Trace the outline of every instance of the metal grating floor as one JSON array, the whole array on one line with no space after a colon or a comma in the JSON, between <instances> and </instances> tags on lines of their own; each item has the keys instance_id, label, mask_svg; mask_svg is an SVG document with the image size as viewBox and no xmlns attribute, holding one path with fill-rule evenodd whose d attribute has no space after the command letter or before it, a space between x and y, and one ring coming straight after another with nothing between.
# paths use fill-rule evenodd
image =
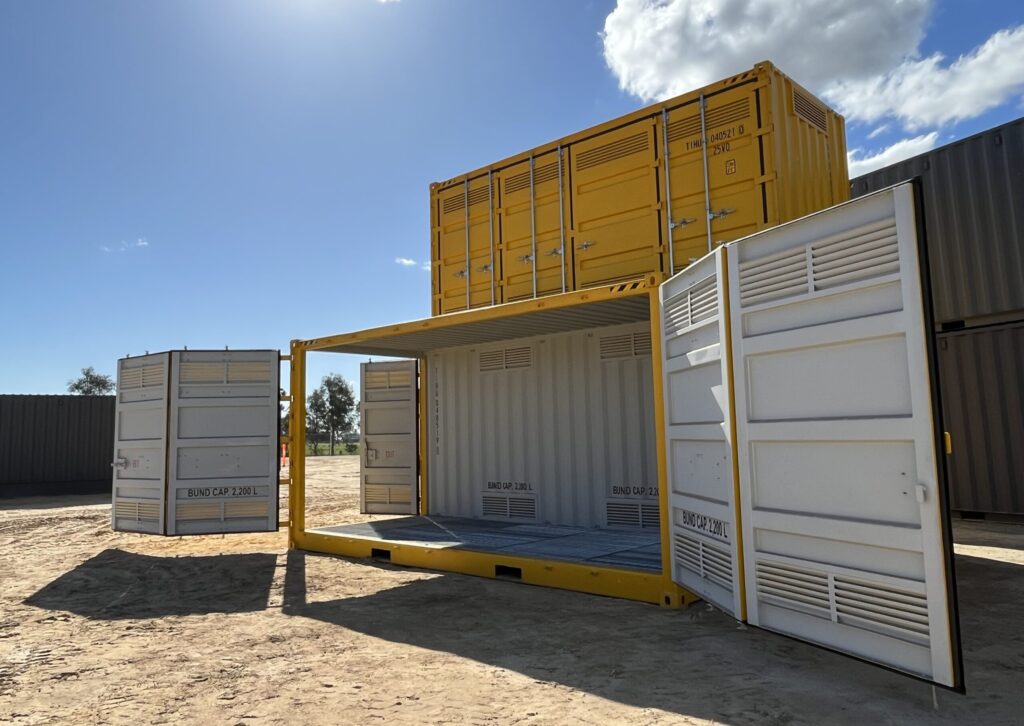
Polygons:
<instances>
[{"instance_id":1,"label":"metal grating floor","mask_svg":"<svg viewBox=\"0 0 1024 726\"><path fill-rule=\"evenodd\" d=\"M452 547L484 552L505 553L538 558L577 562L657 572L661 571L659 529L593 529L554 525L545 525L440 516L411 516L380 521L324 527L310 530L316 534L337 535L433 547Z\"/></svg>"}]
</instances>

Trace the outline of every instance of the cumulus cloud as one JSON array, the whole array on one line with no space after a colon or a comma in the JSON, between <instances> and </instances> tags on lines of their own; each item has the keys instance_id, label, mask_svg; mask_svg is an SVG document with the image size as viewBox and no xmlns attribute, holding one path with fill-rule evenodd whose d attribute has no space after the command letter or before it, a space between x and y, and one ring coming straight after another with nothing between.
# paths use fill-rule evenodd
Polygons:
<instances>
[{"instance_id":1,"label":"cumulus cloud","mask_svg":"<svg viewBox=\"0 0 1024 726\"><path fill-rule=\"evenodd\" d=\"M624 90L647 101L677 95L751 67L758 61L771 60L810 89L820 90L838 79L861 80L887 72L918 48L932 4L931 0L864 0L854 3L845 0L618 0L615 9L607 16L602 36L605 60Z\"/></svg>"},{"instance_id":2,"label":"cumulus cloud","mask_svg":"<svg viewBox=\"0 0 1024 726\"><path fill-rule=\"evenodd\" d=\"M741 71L762 60L771 60L791 76L828 101L853 122L875 123L891 119L912 133L976 117L1019 96L1024 88L1024 26L1007 27L993 34L984 43L949 63L940 52L922 58L919 50L935 2L931 0L763 0L619 0L605 21L602 37L605 59L622 89L646 101L674 96Z\"/></svg>"},{"instance_id":3,"label":"cumulus cloud","mask_svg":"<svg viewBox=\"0 0 1024 726\"><path fill-rule=\"evenodd\" d=\"M144 237L138 237L133 241L121 240L119 244L115 246L107 245L102 245L98 248L104 253L123 252L139 248L145 248L150 246L148 239Z\"/></svg>"},{"instance_id":4,"label":"cumulus cloud","mask_svg":"<svg viewBox=\"0 0 1024 726\"><path fill-rule=\"evenodd\" d=\"M890 124L886 123L879 126L866 135L868 140L873 139L879 136L889 130Z\"/></svg>"},{"instance_id":5,"label":"cumulus cloud","mask_svg":"<svg viewBox=\"0 0 1024 726\"><path fill-rule=\"evenodd\" d=\"M901 140L876 153L865 155L864 151L860 149L851 150L848 155L849 176L853 178L928 151L935 147L939 138L939 133L934 131L929 133Z\"/></svg>"},{"instance_id":6,"label":"cumulus cloud","mask_svg":"<svg viewBox=\"0 0 1024 726\"><path fill-rule=\"evenodd\" d=\"M395 263L401 266L410 267L415 266L418 262L414 259L402 257L395 257Z\"/></svg>"},{"instance_id":7,"label":"cumulus cloud","mask_svg":"<svg viewBox=\"0 0 1024 726\"><path fill-rule=\"evenodd\" d=\"M839 82L825 91L825 95L849 120L873 122L886 117L896 117L909 130L938 126L976 117L1016 96L1024 87L1024 25L997 31L983 44L949 64L944 64L945 58L940 52L918 60L906 60L887 73L872 78Z\"/></svg>"}]
</instances>

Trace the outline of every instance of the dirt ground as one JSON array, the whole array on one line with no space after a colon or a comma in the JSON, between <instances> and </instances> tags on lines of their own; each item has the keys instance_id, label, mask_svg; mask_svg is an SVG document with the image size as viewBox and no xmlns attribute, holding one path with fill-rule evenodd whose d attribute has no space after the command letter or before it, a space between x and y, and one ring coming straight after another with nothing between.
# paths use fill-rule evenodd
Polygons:
<instances>
[{"instance_id":1,"label":"dirt ground","mask_svg":"<svg viewBox=\"0 0 1024 726\"><path fill-rule=\"evenodd\" d=\"M939 691L936 711L930 686L735 622L701 604L679 612L636 603L502 582L287 551L285 533L174 538L111 533L109 503L98 498L0 500L0 723L169 723L240 724L307 723L587 724L756 723L784 724L932 722L1010 724L1024 721L1024 526L975 522L957 523L957 564L968 696ZM357 459L309 459L309 526L357 520Z\"/></svg>"}]
</instances>

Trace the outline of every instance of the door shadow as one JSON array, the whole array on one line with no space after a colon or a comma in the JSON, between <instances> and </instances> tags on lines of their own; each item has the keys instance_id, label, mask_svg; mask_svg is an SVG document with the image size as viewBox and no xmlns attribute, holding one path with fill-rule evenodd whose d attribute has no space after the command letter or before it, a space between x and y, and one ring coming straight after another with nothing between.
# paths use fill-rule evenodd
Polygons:
<instances>
[{"instance_id":1,"label":"door shadow","mask_svg":"<svg viewBox=\"0 0 1024 726\"><path fill-rule=\"evenodd\" d=\"M258 611L266 608L278 555L265 553L206 556L158 557L127 552L117 549L107 549L56 579L26 599L25 604L43 609L66 611L92 619L106 620L159 618L166 616Z\"/></svg>"}]
</instances>

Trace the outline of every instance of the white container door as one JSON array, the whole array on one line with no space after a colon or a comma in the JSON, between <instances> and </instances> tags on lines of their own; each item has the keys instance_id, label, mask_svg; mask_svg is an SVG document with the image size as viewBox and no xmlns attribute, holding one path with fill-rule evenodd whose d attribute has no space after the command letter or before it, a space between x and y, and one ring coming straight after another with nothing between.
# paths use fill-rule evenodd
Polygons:
<instances>
[{"instance_id":1,"label":"white container door","mask_svg":"<svg viewBox=\"0 0 1024 726\"><path fill-rule=\"evenodd\" d=\"M417 417L418 363L415 359L398 361L361 364L360 443L361 447L360 512L365 513L416 514L418 509L418 422Z\"/></svg>"},{"instance_id":2,"label":"white container door","mask_svg":"<svg viewBox=\"0 0 1024 726\"><path fill-rule=\"evenodd\" d=\"M728 247L742 525L748 622L956 689L962 682L948 517L938 455L929 344L923 302L913 188L906 184L747 238Z\"/></svg>"},{"instance_id":3,"label":"white container door","mask_svg":"<svg viewBox=\"0 0 1024 726\"><path fill-rule=\"evenodd\" d=\"M171 393L167 535L270 531L278 530L279 444L279 352L275 350L178 351L171 353Z\"/></svg>"},{"instance_id":4,"label":"white container door","mask_svg":"<svg viewBox=\"0 0 1024 726\"><path fill-rule=\"evenodd\" d=\"M671 278L660 289L663 339L662 362L671 537L672 577L676 582L738 618L743 618L743 599L737 531L728 366L729 361L723 341L727 341L724 256L720 248Z\"/></svg>"},{"instance_id":5,"label":"white container door","mask_svg":"<svg viewBox=\"0 0 1024 726\"><path fill-rule=\"evenodd\" d=\"M164 534L164 506L166 482L166 455L168 400L169 354L162 353L118 360L115 435L112 482L112 526L113 530Z\"/></svg>"}]
</instances>

